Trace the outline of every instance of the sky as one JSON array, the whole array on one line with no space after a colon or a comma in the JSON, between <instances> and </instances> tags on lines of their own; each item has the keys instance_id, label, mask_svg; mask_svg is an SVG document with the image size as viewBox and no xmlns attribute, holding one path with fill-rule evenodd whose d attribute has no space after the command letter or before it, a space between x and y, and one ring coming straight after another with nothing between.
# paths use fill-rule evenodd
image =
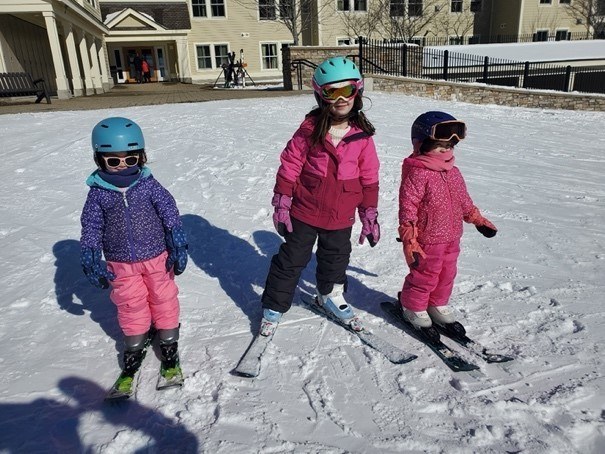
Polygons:
<instances>
[{"instance_id":1,"label":"sky","mask_svg":"<svg viewBox=\"0 0 605 454\"><path fill-rule=\"evenodd\" d=\"M604 112L561 111L458 103L366 91L366 113L377 129L375 140L381 163L379 213L382 237L376 248L357 244L359 221L354 227L347 300L373 333L419 357L412 362L395 366L352 334L310 311L295 298L264 357L260 376L254 379L234 376L231 372L250 343L261 319L260 297L270 260L282 241L273 228L270 203L280 152L315 102L310 95L101 110L0 115L1 156L0 179L0 295L0 453L85 452L116 453L153 452L262 453L503 453L599 453L605 451L604 309L605 233ZM118 373L123 341L108 292L90 286L79 265L80 213L88 191L84 181L94 169L89 136L95 123L108 116L126 116L138 122L144 131L151 172L175 196L189 240L189 266L178 279L181 307L181 360L186 382L182 389L155 391L159 363L157 349L149 353L142 368L136 397L113 406L102 400ZM396 242L398 195L402 160L411 152L410 127L415 117L426 110L443 110L468 123L468 138L456 147L456 160L475 203L498 228L498 236L487 240L471 226L465 227L457 278L450 304L470 336L493 350L516 357L507 364L488 364L446 340L453 349L480 367L478 373L451 372L428 348L389 321L378 305L395 298L407 273L400 244ZM314 292L314 257L300 279L300 290Z\"/></svg>"}]
</instances>

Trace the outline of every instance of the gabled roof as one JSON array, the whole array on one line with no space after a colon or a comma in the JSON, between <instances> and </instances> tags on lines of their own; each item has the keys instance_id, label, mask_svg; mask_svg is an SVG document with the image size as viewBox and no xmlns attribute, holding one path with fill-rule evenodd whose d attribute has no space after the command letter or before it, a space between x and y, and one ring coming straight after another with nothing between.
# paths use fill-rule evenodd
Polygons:
<instances>
[{"instance_id":1,"label":"gabled roof","mask_svg":"<svg viewBox=\"0 0 605 454\"><path fill-rule=\"evenodd\" d=\"M110 28L114 28L122 22L122 26L118 29L137 30L187 30L191 29L191 24L187 2L157 2L153 3L137 2L109 2L111 3L100 2L101 15L105 24Z\"/></svg>"}]
</instances>

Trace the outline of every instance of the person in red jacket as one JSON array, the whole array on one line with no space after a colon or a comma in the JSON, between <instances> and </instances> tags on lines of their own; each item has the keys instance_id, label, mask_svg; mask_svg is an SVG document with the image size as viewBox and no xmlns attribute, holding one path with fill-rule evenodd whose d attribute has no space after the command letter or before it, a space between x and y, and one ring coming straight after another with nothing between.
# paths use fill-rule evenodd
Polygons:
<instances>
[{"instance_id":1,"label":"person in red jacket","mask_svg":"<svg viewBox=\"0 0 605 454\"><path fill-rule=\"evenodd\" d=\"M343 297L347 281L346 272L352 248L350 239L357 210L363 224L359 241L362 245L366 238L373 247L381 237L377 216L379 163L373 139L374 128L362 111L363 80L355 63L344 57L335 57L322 62L315 71L312 82L319 107L309 113L281 154L272 203L275 209L273 218L276 229L286 240L272 259L262 298L263 315L260 334L266 336L272 335L284 312L288 311L301 274L311 258L313 246L317 240L316 266L317 302L356 330L362 330L363 326Z\"/></svg>"},{"instance_id":2,"label":"person in red jacket","mask_svg":"<svg viewBox=\"0 0 605 454\"><path fill-rule=\"evenodd\" d=\"M444 112L430 111L419 116L413 123L411 133L414 150L411 156L403 160L402 177L399 195L399 236L403 244L404 256L410 270L405 279L400 297L404 317L417 328L429 328L433 322L442 325L455 322L455 318L448 305L457 271L457 262L460 251L460 241L463 231L463 221L474 224L479 232L489 238L496 235L497 229L490 221L483 217L468 193L464 179L460 171L454 164L454 146L467 135L465 123Z\"/></svg>"}]
</instances>

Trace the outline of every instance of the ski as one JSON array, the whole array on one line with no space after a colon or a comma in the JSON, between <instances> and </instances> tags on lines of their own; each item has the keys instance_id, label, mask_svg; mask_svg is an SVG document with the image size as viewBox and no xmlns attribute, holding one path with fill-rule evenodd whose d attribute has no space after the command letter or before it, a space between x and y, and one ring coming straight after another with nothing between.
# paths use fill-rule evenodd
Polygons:
<instances>
[{"instance_id":1,"label":"ski","mask_svg":"<svg viewBox=\"0 0 605 454\"><path fill-rule=\"evenodd\" d=\"M151 344L155 336L156 330L152 328L149 332L148 337L143 348L143 355L141 361L141 365L132 373L126 373L123 369L117 379L107 393L105 399L107 401L116 401L128 399L134 395L137 386L141 368L149 347Z\"/></svg>"},{"instance_id":2,"label":"ski","mask_svg":"<svg viewBox=\"0 0 605 454\"><path fill-rule=\"evenodd\" d=\"M417 329L404 318L400 305L393 302L381 302L381 309L398 321L402 325L408 328L408 332L416 337L426 345L454 372L471 371L479 369L477 365L469 362L459 356L440 340L439 332L433 327L429 328Z\"/></svg>"},{"instance_id":3,"label":"ski","mask_svg":"<svg viewBox=\"0 0 605 454\"><path fill-rule=\"evenodd\" d=\"M360 331L357 331L330 312L326 310L316 302L316 297L302 292L301 297L301 301L313 311L317 314L332 321L358 336L361 341L367 345L380 353L384 356L391 362L395 364L401 364L409 362L417 358L417 355L412 354L401 349L393 345L364 328Z\"/></svg>"},{"instance_id":4,"label":"ski","mask_svg":"<svg viewBox=\"0 0 605 454\"><path fill-rule=\"evenodd\" d=\"M438 331L467 349L472 353L483 359L488 363L501 363L514 360L513 357L496 353L490 352L484 346L470 338L466 335L466 331L463 325L458 322L455 322L443 325L434 324Z\"/></svg>"},{"instance_id":5,"label":"ski","mask_svg":"<svg viewBox=\"0 0 605 454\"><path fill-rule=\"evenodd\" d=\"M233 373L240 376L251 378L257 377L260 373L262 360L262 357L267 347L272 340L274 332L269 336L263 336L259 334L256 335L248 348L240 360L237 366L234 370Z\"/></svg>"}]
</instances>

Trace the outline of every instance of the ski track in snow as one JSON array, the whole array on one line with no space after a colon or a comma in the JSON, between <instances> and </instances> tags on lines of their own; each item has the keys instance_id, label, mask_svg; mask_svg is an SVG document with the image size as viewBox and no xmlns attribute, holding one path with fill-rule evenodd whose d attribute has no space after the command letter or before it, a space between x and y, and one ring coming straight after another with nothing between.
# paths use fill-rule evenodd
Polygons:
<instances>
[{"instance_id":1,"label":"ski track in snow","mask_svg":"<svg viewBox=\"0 0 605 454\"><path fill-rule=\"evenodd\" d=\"M282 241L273 230L270 201L280 151L314 102L310 96L173 105L99 111L0 115L3 162L0 181L0 248L2 252L0 327L1 355L0 452L23 452L394 453L406 452L451 453L597 453L605 451L605 382L603 376L604 314L605 202L604 114L473 105L370 92L367 114L377 127L376 143L381 161L380 218L383 238L376 248L356 245L360 227L355 225L347 298L373 332L420 357L411 363L396 366L341 327L317 315L295 300L264 356L262 375L252 380L230 374L250 342L262 315L259 301L270 259ZM91 287L79 267L79 217L86 195L85 178L93 169L89 133L98 120L111 115L127 116L139 122L146 136L150 169L176 198L190 242L188 270L178 278L182 310L181 357L186 380L181 390L154 391L159 365L157 347L145 359L136 399L111 406L101 400L118 373L121 337L107 293ZM453 373L427 348L389 322L378 303L394 299L406 274L399 244L395 242L401 161L409 152L409 128L414 118L425 110L446 110L468 122L469 136L457 149L457 159L475 203L499 228L498 236L488 241L467 225L451 304L472 337L493 351L517 356L514 362L489 365L445 339L447 344L481 367L478 374ZM302 290L314 292L314 258L299 282Z\"/></svg>"}]
</instances>

